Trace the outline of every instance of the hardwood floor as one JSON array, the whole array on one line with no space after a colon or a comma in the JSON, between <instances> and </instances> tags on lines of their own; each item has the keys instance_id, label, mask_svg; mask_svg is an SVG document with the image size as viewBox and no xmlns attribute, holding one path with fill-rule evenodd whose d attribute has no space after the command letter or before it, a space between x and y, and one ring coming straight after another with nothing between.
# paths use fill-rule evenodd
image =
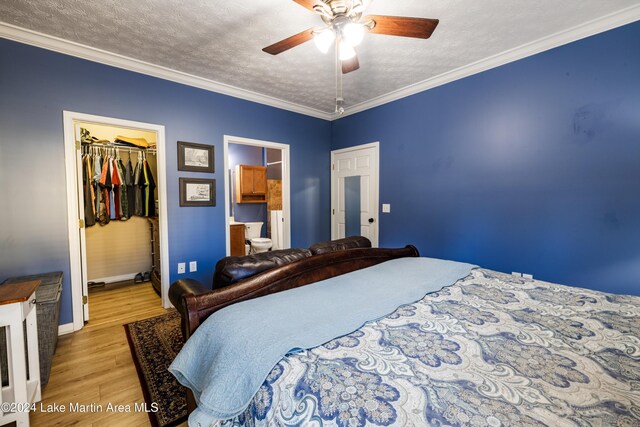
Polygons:
<instances>
[{"instance_id":1,"label":"hardwood floor","mask_svg":"<svg viewBox=\"0 0 640 427\"><path fill-rule=\"evenodd\" d=\"M144 402L142 391L123 327L127 323L159 315L167 312L162 308L160 299L153 290L150 282L117 288L92 291L89 295L90 320L81 331L59 337L57 349L54 358L49 382L43 390L41 403L37 404L37 411L31 413L30 420L32 426L150 426L148 414L141 412L133 412L134 404ZM108 411L108 404L129 406L132 412ZM88 412L71 411L76 404L83 405ZM46 410L55 411L55 404L66 412L46 412Z\"/></svg>"}]
</instances>

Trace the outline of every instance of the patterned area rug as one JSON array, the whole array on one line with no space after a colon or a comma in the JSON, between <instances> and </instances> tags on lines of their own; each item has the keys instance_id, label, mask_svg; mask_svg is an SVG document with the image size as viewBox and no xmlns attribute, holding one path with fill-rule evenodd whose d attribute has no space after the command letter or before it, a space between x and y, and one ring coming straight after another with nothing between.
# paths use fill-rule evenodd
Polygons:
<instances>
[{"instance_id":1,"label":"patterned area rug","mask_svg":"<svg viewBox=\"0 0 640 427\"><path fill-rule=\"evenodd\" d=\"M131 323L124 325L131 351L148 408L155 402L158 406L157 413L149 412L150 419L153 426L164 427L174 426L185 421L187 417L186 391L167 369L183 345L183 340L180 330L180 316L175 310L164 315Z\"/></svg>"}]
</instances>

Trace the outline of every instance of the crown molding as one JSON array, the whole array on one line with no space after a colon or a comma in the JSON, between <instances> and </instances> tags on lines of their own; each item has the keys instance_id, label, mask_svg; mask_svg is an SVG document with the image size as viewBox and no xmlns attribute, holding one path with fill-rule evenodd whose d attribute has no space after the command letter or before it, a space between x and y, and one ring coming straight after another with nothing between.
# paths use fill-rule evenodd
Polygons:
<instances>
[{"instance_id":1,"label":"crown molding","mask_svg":"<svg viewBox=\"0 0 640 427\"><path fill-rule=\"evenodd\" d=\"M606 31L640 20L640 5L635 5L591 21L489 57L422 81L348 107L342 115L323 111L193 75L132 58L23 28L0 21L0 37L88 60L222 94L326 120L336 120L354 114L464 78L494 68Z\"/></svg>"},{"instance_id":2,"label":"crown molding","mask_svg":"<svg viewBox=\"0 0 640 427\"><path fill-rule=\"evenodd\" d=\"M345 108L345 112L341 116L336 113L331 114L331 120L335 120L373 108L406 97L497 67L579 40L609 30L640 20L640 5L635 5L571 28L503 52L422 81L354 105Z\"/></svg>"},{"instance_id":3,"label":"crown molding","mask_svg":"<svg viewBox=\"0 0 640 427\"><path fill-rule=\"evenodd\" d=\"M0 37L64 54L143 74L230 96L286 110L326 120L331 120L331 114L323 111L229 85L150 63L133 58L41 33L6 23L0 21Z\"/></svg>"}]
</instances>

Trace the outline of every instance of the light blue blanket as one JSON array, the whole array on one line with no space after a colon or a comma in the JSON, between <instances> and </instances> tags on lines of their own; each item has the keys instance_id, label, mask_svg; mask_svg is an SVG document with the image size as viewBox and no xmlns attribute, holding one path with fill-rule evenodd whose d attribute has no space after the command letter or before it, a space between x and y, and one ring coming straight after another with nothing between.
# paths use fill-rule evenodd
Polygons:
<instances>
[{"instance_id":1,"label":"light blue blanket","mask_svg":"<svg viewBox=\"0 0 640 427\"><path fill-rule=\"evenodd\" d=\"M476 265L426 258L401 258L302 287L235 304L213 314L201 325L187 342L169 368L179 382L193 391L199 407L189 416L189 425L209 425L214 419L229 419L242 413L271 370L291 350L313 348L337 337L353 332L367 322L390 314L400 306L417 301L429 293L435 292L467 276Z\"/></svg>"}]
</instances>

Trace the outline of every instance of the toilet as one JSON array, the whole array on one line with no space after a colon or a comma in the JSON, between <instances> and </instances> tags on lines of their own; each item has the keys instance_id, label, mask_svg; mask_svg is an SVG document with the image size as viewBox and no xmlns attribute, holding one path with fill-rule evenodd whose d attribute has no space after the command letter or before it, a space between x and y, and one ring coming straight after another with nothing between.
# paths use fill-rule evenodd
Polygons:
<instances>
[{"instance_id":1,"label":"toilet","mask_svg":"<svg viewBox=\"0 0 640 427\"><path fill-rule=\"evenodd\" d=\"M271 239L265 238L260 238L263 222L245 222L245 239L250 242L248 254L260 253L268 251L272 246L273 244Z\"/></svg>"}]
</instances>

